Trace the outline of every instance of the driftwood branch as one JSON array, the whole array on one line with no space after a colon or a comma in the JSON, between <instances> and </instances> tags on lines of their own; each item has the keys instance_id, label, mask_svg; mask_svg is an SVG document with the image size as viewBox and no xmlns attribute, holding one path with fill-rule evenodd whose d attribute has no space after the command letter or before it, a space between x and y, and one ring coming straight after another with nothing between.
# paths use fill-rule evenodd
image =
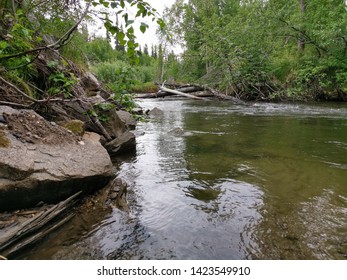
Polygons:
<instances>
[{"instance_id":1,"label":"driftwood branch","mask_svg":"<svg viewBox=\"0 0 347 280\"><path fill-rule=\"evenodd\" d=\"M182 91L174 90L164 87L160 87L161 90L167 92L177 95L178 95L194 99L201 100L210 100L205 98L195 96L190 94L181 92Z\"/></svg>"},{"instance_id":2,"label":"driftwood branch","mask_svg":"<svg viewBox=\"0 0 347 280\"><path fill-rule=\"evenodd\" d=\"M63 212L74 204L74 199L83 192L79 192L74 195L54 206L30 219L22 224L19 228L15 227L10 230L6 233L1 236L0 241L0 252L4 255L9 255L13 253L38 240L39 236L41 238L51 231L52 227L55 228L59 225L61 225L61 222L66 220L66 217L62 220L47 229L43 229L50 223L53 222L54 219L59 217Z\"/></svg>"},{"instance_id":3,"label":"driftwood branch","mask_svg":"<svg viewBox=\"0 0 347 280\"><path fill-rule=\"evenodd\" d=\"M152 93L140 93L135 95L136 98L146 99L147 98L159 98L174 95L171 93L166 92L162 91L158 91L160 92Z\"/></svg>"},{"instance_id":4,"label":"driftwood branch","mask_svg":"<svg viewBox=\"0 0 347 280\"><path fill-rule=\"evenodd\" d=\"M2 105L11 106L19 108L30 108L30 105L26 105L17 103L4 101L0 101L1 106Z\"/></svg>"},{"instance_id":5,"label":"driftwood branch","mask_svg":"<svg viewBox=\"0 0 347 280\"><path fill-rule=\"evenodd\" d=\"M67 214L63 219L56 223L52 226L42 231L38 232L27 239L26 240L19 243L8 251L7 254L9 257L14 254L24 249L28 246L37 242L52 232L53 232L58 228L70 220L76 215L74 214Z\"/></svg>"},{"instance_id":6,"label":"driftwood branch","mask_svg":"<svg viewBox=\"0 0 347 280\"><path fill-rule=\"evenodd\" d=\"M226 95L220 92L219 91L208 86L204 86L197 84L166 84L166 86L159 86L160 90L158 93L142 94L137 94L136 98L154 98L163 97L175 94L176 95L183 96L195 99L204 100L211 100L203 97L214 97L219 99L231 101L233 103L238 105L241 104L245 104L245 102L236 97ZM167 87L172 87L176 89L173 89ZM155 84L159 85L158 83Z\"/></svg>"},{"instance_id":7,"label":"driftwood branch","mask_svg":"<svg viewBox=\"0 0 347 280\"><path fill-rule=\"evenodd\" d=\"M233 102L235 104L241 104L241 105L245 104L245 102L235 97L223 94L216 90L212 88L206 86L205 89L211 92L216 97L223 100L227 100Z\"/></svg>"},{"instance_id":8,"label":"driftwood branch","mask_svg":"<svg viewBox=\"0 0 347 280\"><path fill-rule=\"evenodd\" d=\"M33 98L25 93L17 87L0 76L0 81L7 85L8 86L12 88L22 95L22 96L31 101L36 102L36 99Z\"/></svg>"}]
</instances>

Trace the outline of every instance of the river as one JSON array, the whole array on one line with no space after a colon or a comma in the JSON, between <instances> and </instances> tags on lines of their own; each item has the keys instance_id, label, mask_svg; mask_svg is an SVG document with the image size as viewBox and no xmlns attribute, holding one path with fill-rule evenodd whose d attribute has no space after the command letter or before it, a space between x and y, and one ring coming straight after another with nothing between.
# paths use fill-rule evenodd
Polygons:
<instances>
[{"instance_id":1,"label":"river","mask_svg":"<svg viewBox=\"0 0 347 280\"><path fill-rule=\"evenodd\" d=\"M144 109L161 108L165 114L139 124L137 130L137 154L126 158L117 167L119 176L125 178L130 184L127 197L131 212L126 213L119 210L105 211L97 207L91 212L81 214L20 258L27 259L347 259L347 104L278 104L256 103L245 106L213 101L209 102L174 99L170 100L149 100L139 101Z\"/></svg>"}]
</instances>

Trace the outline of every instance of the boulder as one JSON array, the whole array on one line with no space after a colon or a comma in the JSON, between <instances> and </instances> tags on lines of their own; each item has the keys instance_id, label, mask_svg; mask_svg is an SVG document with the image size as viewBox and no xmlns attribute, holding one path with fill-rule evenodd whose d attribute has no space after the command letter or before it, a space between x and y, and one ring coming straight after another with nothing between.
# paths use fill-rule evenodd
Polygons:
<instances>
[{"instance_id":1,"label":"boulder","mask_svg":"<svg viewBox=\"0 0 347 280\"><path fill-rule=\"evenodd\" d=\"M101 89L101 87L100 83L96 77L90 72L85 72L82 77L81 81L84 88L87 94L87 96L93 96L98 94Z\"/></svg>"},{"instance_id":2,"label":"boulder","mask_svg":"<svg viewBox=\"0 0 347 280\"><path fill-rule=\"evenodd\" d=\"M85 133L83 137L78 137L60 126L48 122L34 112L29 110L14 111L0 106L0 110L6 122L0 126L0 134L4 144L0 146L0 211L25 208L34 206L40 202L55 203L66 198L79 191L88 192L106 186L113 176L111 160L106 150L99 142L100 136L94 133Z\"/></svg>"},{"instance_id":3,"label":"boulder","mask_svg":"<svg viewBox=\"0 0 347 280\"><path fill-rule=\"evenodd\" d=\"M156 107L154 108L148 112L148 114L149 116L160 117L164 115L164 112L160 109Z\"/></svg>"},{"instance_id":4,"label":"boulder","mask_svg":"<svg viewBox=\"0 0 347 280\"><path fill-rule=\"evenodd\" d=\"M117 114L121 120L125 123L126 127L127 127L131 130L135 130L136 126L136 121L133 116L129 112L120 110L121 111L117 111Z\"/></svg>"},{"instance_id":5,"label":"boulder","mask_svg":"<svg viewBox=\"0 0 347 280\"><path fill-rule=\"evenodd\" d=\"M184 134L184 132L182 128L178 127L174 128L174 129L169 131L169 134L173 135L177 137L185 135Z\"/></svg>"},{"instance_id":6,"label":"boulder","mask_svg":"<svg viewBox=\"0 0 347 280\"><path fill-rule=\"evenodd\" d=\"M125 124L120 118L115 108L112 110L106 111L102 113L103 117L106 121L102 124L112 139L118 138L119 137L127 131L127 128Z\"/></svg>"},{"instance_id":7,"label":"boulder","mask_svg":"<svg viewBox=\"0 0 347 280\"><path fill-rule=\"evenodd\" d=\"M136 150L136 141L135 136L132 132L127 131L112 141L108 142L105 146L107 150L111 157L113 157L117 155L124 154L132 152Z\"/></svg>"}]
</instances>

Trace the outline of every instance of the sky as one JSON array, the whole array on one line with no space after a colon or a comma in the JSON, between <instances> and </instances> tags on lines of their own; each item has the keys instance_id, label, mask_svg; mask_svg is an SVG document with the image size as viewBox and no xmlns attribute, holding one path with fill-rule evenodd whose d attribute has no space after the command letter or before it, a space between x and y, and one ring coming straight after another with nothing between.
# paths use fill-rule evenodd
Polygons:
<instances>
[{"instance_id":1,"label":"sky","mask_svg":"<svg viewBox=\"0 0 347 280\"><path fill-rule=\"evenodd\" d=\"M136 33L137 38L140 45L143 46L146 44L150 47L153 44L158 44L158 41L156 35L157 24L152 22L151 20L146 20L148 21L144 21L151 27L143 34L138 30ZM162 15L163 10L164 12L165 7L169 7L175 3L175 0L149 0L145 1L147 2L154 8Z\"/></svg>"},{"instance_id":2,"label":"sky","mask_svg":"<svg viewBox=\"0 0 347 280\"><path fill-rule=\"evenodd\" d=\"M156 35L156 31L158 26L156 22L152 22L151 18L142 18L140 17L135 20L134 28L137 39L136 41L141 45L142 49L146 43L150 49L152 45L160 44ZM174 4L176 0L147 0L146 2L150 4L154 8L155 8L161 16L166 7L169 7ZM92 33L98 36L106 36L106 32L101 23L95 23L95 26L91 28ZM142 33L139 28L142 21L150 26L145 33ZM135 15L136 11L133 12L129 11Z\"/></svg>"}]
</instances>

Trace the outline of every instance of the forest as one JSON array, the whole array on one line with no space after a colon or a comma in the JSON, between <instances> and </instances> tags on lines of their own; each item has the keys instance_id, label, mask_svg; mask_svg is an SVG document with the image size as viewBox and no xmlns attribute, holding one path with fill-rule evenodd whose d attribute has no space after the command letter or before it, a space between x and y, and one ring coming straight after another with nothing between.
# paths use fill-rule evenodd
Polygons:
<instances>
[{"instance_id":1,"label":"forest","mask_svg":"<svg viewBox=\"0 0 347 280\"><path fill-rule=\"evenodd\" d=\"M228 94L237 96L242 99L251 100L307 100L326 99L345 100L347 87L347 7L345 1L316 0L262 1L255 0L247 1L223 0L191 0L187 1L179 0L164 15L172 41L181 43L185 50L179 65L180 69L176 73L184 74L180 78L207 83L211 86L216 87Z\"/></svg>"},{"instance_id":2,"label":"forest","mask_svg":"<svg viewBox=\"0 0 347 280\"><path fill-rule=\"evenodd\" d=\"M347 8L345 0L305 0L275 1L251 0L247 1L225 0L178 0L161 15L145 1L87 1L1 0L0 5L0 66L1 79L14 85L28 96L29 101L44 99L63 94L65 98L72 98L71 90L77 82L76 74L68 65L72 63L79 69L92 72L113 92L116 99L130 109L133 103L131 93L156 91L155 82L171 81L207 85L225 94L245 100L282 101L336 100L347 101ZM146 32L148 25L140 20L150 18L158 23L159 44L141 46L136 40L134 22L139 22L141 32ZM45 58L47 71L41 73L38 61L49 52L59 54L60 58L50 55ZM91 29L98 25L104 28L103 36L95 36ZM128 12L131 5L137 10L136 16ZM173 51L178 45L183 50L177 54ZM9 98L8 102L17 100Z\"/></svg>"},{"instance_id":3,"label":"forest","mask_svg":"<svg viewBox=\"0 0 347 280\"><path fill-rule=\"evenodd\" d=\"M347 259L346 226L346 194L347 148L346 132L347 98L347 0L177 0L161 13L145 0L0 0L0 259L106 259L110 260L191 259L279 259ZM157 38L151 43L141 43L138 34L148 34L149 20L155 25ZM156 99L172 94L198 99L188 101L182 98Z\"/></svg>"}]
</instances>

